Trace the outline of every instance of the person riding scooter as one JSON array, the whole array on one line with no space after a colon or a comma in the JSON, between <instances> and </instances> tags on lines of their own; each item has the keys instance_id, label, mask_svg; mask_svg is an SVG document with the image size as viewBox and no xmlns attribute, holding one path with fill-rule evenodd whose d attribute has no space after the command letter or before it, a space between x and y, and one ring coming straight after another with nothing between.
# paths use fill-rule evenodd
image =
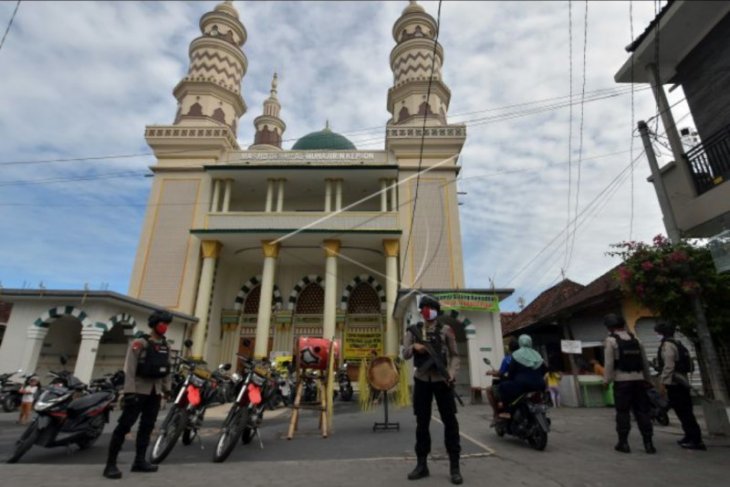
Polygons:
<instances>
[{"instance_id":1,"label":"person riding scooter","mask_svg":"<svg viewBox=\"0 0 730 487\"><path fill-rule=\"evenodd\" d=\"M519 349L513 352L507 375L508 379L501 381L494 391L496 401L495 420L501 416L510 417L504 409L522 394L529 392L544 391L546 386L544 378L547 368L540 354L532 348L532 338L524 333L518 340Z\"/></svg>"}]
</instances>

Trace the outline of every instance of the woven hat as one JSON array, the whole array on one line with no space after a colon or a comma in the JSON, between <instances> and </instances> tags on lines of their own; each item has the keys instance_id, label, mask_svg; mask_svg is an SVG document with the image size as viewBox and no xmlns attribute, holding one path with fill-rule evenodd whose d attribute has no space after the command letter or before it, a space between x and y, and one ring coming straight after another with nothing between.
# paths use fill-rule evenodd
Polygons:
<instances>
[{"instance_id":1,"label":"woven hat","mask_svg":"<svg viewBox=\"0 0 730 487\"><path fill-rule=\"evenodd\" d=\"M367 374L368 383L375 389L381 391L388 391L398 385L399 378L399 374L394 362L390 357L377 357L372 360L369 366Z\"/></svg>"}]
</instances>

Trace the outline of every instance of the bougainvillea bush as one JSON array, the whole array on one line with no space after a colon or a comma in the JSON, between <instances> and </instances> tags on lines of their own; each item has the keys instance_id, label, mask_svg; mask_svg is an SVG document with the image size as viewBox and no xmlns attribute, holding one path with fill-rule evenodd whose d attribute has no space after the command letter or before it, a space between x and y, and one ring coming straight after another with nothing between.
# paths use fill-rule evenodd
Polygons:
<instances>
[{"instance_id":1,"label":"bougainvillea bush","mask_svg":"<svg viewBox=\"0 0 730 487\"><path fill-rule=\"evenodd\" d=\"M617 276L624 291L642 305L675 324L684 334L692 338L696 337L695 322L690 300L693 295L699 296L703 304L710 331L717 338L730 336L730 273L718 274L714 265L710 251L705 247L685 241L674 244L664 237L658 234L651 244L631 241L610 245L614 249L607 254L620 257L624 262L617 268Z\"/></svg>"}]
</instances>

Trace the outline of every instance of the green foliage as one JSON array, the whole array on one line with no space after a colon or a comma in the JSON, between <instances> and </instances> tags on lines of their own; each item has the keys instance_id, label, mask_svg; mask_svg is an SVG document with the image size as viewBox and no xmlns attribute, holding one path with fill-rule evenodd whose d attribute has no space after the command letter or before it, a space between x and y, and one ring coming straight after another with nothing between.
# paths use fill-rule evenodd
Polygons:
<instances>
[{"instance_id":1,"label":"green foliage","mask_svg":"<svg viewBox=\"0 0 730 487\"><path fill-rule=\"evenodd\" d=\"M652 245L641 242L623 242L611 245L614 250L606 254L621 257L624 263L617 268L617 276L625 293L632 297L640 304L675 324L681 332L690 337L696 337L695 322L690 301L691 296L698 295L703 303L710 330L714 336L730 336L730 274L717 274L710 251L705 247L694 245L685 241L675 244L659 234L653 240Z\"/></svg>"}]
</instances>

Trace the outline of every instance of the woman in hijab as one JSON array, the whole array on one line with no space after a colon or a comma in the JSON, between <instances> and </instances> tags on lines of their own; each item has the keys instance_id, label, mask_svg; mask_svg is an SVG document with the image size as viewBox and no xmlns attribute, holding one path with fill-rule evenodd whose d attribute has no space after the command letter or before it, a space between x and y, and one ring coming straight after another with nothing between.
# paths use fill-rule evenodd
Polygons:
<instances>
[{"instance_id":1,"label":"woman in hijab","mask_svg":"<svg viewBox=\"0 0 730 487\"><path fill-rule=\"evenodd\" d=\"M497 391L500 409L509 404L523 394L527 392L538 391L544 391L546 387L544 377L547 369L543 359L539 353L532 348L532 340L529 335L523 334L518 338L519 349L513 352L508 374L509 380L499 384Z\"/></svg>"}]
</instances>

